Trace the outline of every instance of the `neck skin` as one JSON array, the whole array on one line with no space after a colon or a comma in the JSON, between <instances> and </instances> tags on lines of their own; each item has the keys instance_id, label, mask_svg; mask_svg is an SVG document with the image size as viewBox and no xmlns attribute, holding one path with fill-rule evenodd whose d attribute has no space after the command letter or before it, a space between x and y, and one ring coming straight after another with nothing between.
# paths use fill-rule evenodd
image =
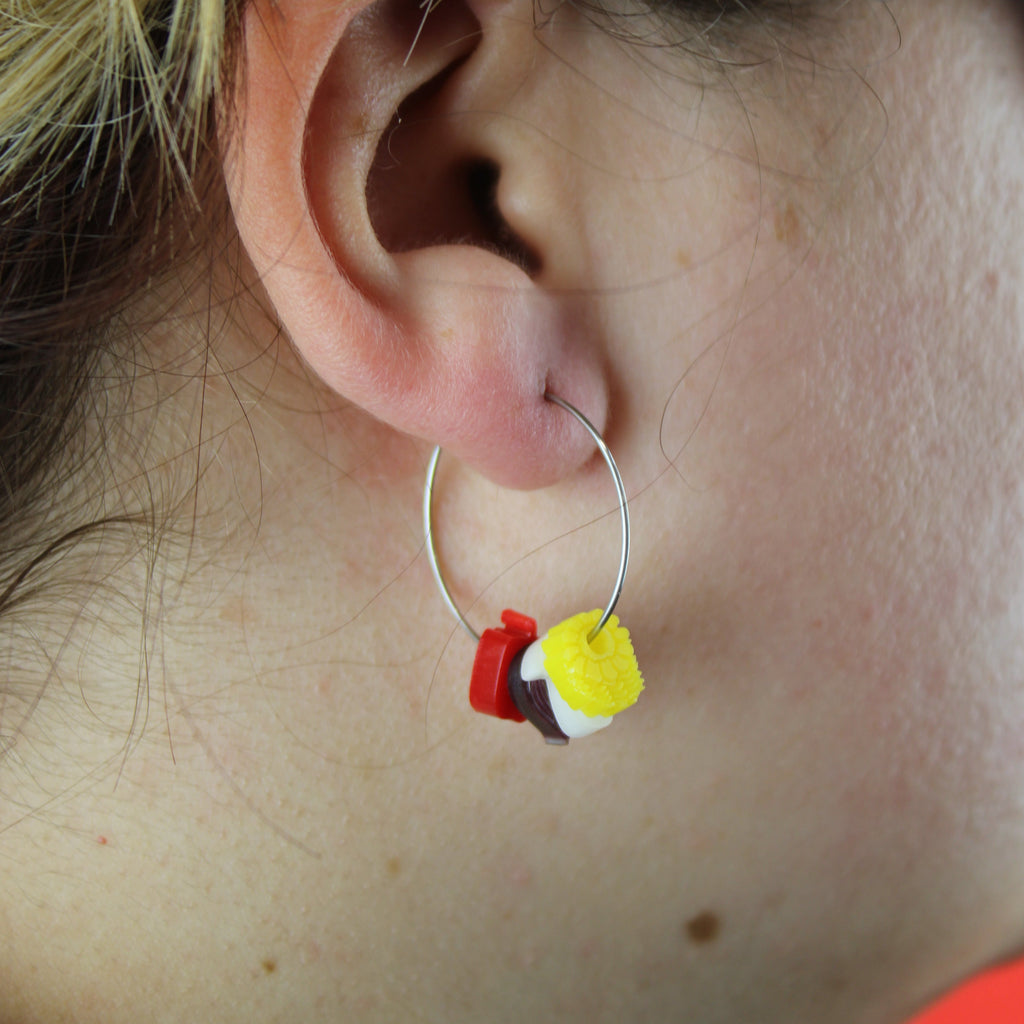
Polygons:
<instances>
[{"instance_id":1,"label":"neck skin","mask_svg":"<svg viewBox=\"0 0 1024 1024\"><path fill-rule=\"evenodd\" d=\"M5 1018L124 1020L166 1005L173 1019L261 1020L300 1012L305 1020L400 1020L411 1004L428 1020L525 1020L624 1020L641 1008L655 1020L895 1020L933 984L933 972L852 958L866 982L821 971L812 947L835 939L806 926L802 897L763 885L789 839L762 823L760 867L708 853L735 825L736 807L715 809L715 775L699 767L707 745L689 736L698 767L682 798L683 816L665 812L662 759L637 754L668 748L656 715L608 730L604 743L549 750L532 731L475 717L463 699L472 649L441 604L422 553L418 511L426 448L386 429L323 390L291 355L254 304L240 299L207 348L181 318L146 339L165 366L136 382L135 408L151 410L152 435L132 449L153 459L147 479L157 494L173 495L177 508L131 562L90 593L52 685L18 738L40 761L20 778L8 773L3 904L6 925L20 940L1 947ZM598 464L557 496L505 494L453 467L440 478L436 517L456 588L463 597L494 581L470 616L495 619L504 594L527 594L542 621L558 614L557 564L566 557L585 567L595 527L549 551L539 542L566 534L584 509L613 502ZM596 809L580 801L596 776L605 779ZM811 966L796 987L781 972L806 959ZM190 430L161 437L161 424L181 422ZM655 652L647 671L667 675ZM751 942L773 953L751 959Z\"/></svg>"}]
</instances>

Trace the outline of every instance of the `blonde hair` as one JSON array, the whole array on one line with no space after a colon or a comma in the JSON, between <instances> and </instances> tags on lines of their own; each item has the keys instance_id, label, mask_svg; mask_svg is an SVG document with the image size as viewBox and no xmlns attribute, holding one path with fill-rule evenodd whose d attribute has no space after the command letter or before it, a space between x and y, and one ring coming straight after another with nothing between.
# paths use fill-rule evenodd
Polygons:
<instances>
[{"instance_id":1,"label":"blonde hair","mask_svg":"<svg viewBox=\"0 0 1024 1024\"><path fill-rule=\"evenodd\" d=\"M56 160L70 149L84 151L81 172L86 176L99 164L124 157L110 150L115 142L131 148L147 137L156 142L161 160L188 174L193 162L206 106L220 73L225 24L224 0L32 0L7 0L0 12L0 66L4 80L0 95L0 191L30 167L36 172L29 179L34 187L48 180Z\"/></svg>"},{"instance_id":2,"label":"blonde hair","mask_svg":"<svg viewBox=\"0 0 1024 1024\"><path fill-rule=\"evenodd\" d=\"M102 328L123 305L178 258L193 255L203 236L194 226L209 220L209 210L195 216L202 201L218 192L212 108L231 62L243 0L0 0L0 614L40 581L43 568L98 523L75 521L49 499L58 485L75 479L82 446L70 443L82 425L95 367L110 334Z\"/></svg>"}]
</instances>

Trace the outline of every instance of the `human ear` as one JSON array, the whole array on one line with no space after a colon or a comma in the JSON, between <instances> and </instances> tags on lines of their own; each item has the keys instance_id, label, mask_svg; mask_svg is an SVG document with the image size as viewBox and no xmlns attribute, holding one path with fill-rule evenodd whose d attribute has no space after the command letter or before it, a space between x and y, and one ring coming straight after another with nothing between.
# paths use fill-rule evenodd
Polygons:
<instances>
[{"instance_id":1,"label":"human ear","mask_svg":"<svg viewBox=\"0 0 1024 1024\"><path fill-rule=\"evenodd\" d=\"M228 190L240 237L292 342L310 366L331 387L389 425L441 445L501 485L523 487L547 486L589 459L593 445L564 412L543 398L550 391L578 406L602 430L608 410L604 357L566 287L555 288L558 221L557 147L526 144L516 118L499 116L503 102L529 75L536 45L530 0L440 0L428 14L408 0L379 0L372 4L331 0L254 0L247 11L236 109L225 131Z\"/></svg>"}]
</instances>

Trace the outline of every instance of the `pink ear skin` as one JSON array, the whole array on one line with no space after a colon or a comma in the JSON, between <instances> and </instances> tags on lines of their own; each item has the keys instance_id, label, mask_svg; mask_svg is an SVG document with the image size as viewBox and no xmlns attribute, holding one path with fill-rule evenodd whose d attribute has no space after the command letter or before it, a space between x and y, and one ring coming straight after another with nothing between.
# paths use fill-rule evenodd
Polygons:
<instances>
[{"instance_id":1,"label":"pink ear skin","mask_svg":"<svg viewBox=\"0 0 1024 1024\"><path fill-rule=\"evenodd\" d=\"M228 187L240 237L295 348L328 385L392 427L438 444L502 486L544 487L572 473L591 457L594 447L566 414L543 399L548 389L573 403L603 430L608 404L602 346L566 297L543 289L536 272L558 247L536 230L527 241L517 236L500 208L530 210L533 197L509 189L543 187L541 152L502 141L500 120L461 116L479 101L500 107L500 89L515 87L494 69L527 64L534 41L529 0L483 5L475 12L462 0L445 0L427 17L421 37L409 53L423 13L416 4L386 0L371 6L327 0L256 0L248 8L237 114L225 128ZM513 165L516 160L533 163L531 174Z\"/></svg>"}]
</instances>

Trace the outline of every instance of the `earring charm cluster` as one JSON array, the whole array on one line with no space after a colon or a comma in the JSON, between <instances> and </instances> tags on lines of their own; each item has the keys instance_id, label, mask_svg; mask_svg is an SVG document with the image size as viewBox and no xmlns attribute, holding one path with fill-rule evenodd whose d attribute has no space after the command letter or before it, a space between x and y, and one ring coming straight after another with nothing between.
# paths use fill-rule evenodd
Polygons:
<instances>
[{"instance_id":1,"label":"earring charm cluster","mask_svg":"<svg viewBox=\"0 0 1024 1024\"><path fill-rule=\"evenodd\" d=\"M612 474L618 495L622 530L622 552L613 594L606 608L576 614L539 636L535 619L510 609L501 614L502 625L477 634L456 606L441 573L433 541L432 502L434 484L441 448L435 449L428 468L424 497L424 528L431 567L446 604L477 644L469 691L470 705L479 712L515 722L530 721L549 743L562 745L607 727L616 714L635 703L644 685L630 637L613 612L622 588L628 564L629 542L628 504L618 467L599 433L580 411L550 393L547 398L573 415L593 437Z\"/></svg>"}]
</instances>

